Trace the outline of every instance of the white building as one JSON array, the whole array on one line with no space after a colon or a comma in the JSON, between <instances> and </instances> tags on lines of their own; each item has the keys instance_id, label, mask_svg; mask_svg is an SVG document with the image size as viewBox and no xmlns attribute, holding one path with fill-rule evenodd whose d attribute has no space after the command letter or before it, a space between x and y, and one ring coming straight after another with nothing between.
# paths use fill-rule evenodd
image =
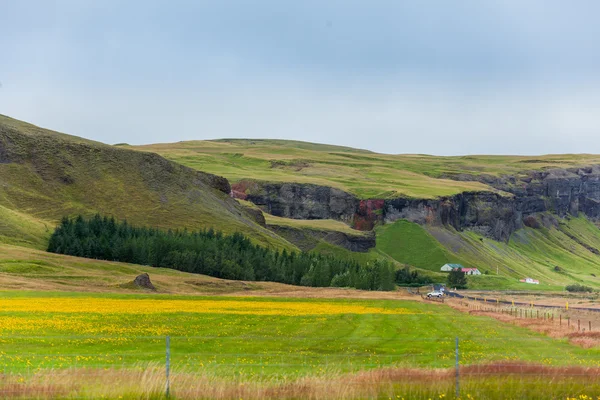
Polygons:
<instances>
[{"instance_id":1,"label":"white building","mask_svg":"<svg viewBox=\"0 0 600 400\"><path fill-rule=\"evenodd\" d=\"M520 282L522 282L532 284L539 284L539 280L537 280L527 277L529 278L521 279Z\"/></svg>"},{"instance_id":2,"label":"white building","mask_svg":"<svg viewBox=\"0 0 600 400\"><path fill-rule=\"evenodd\" d=\"M463 269L464 267L460 264L452 264L448 263L441 267L441 271L444 272L449 272L455 269Z\"/></svg>"}]
</instances>

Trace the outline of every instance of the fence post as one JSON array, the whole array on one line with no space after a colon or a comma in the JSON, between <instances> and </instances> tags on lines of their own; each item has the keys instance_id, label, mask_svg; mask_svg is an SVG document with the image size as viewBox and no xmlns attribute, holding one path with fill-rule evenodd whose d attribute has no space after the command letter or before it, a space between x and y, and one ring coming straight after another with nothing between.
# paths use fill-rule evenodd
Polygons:
<instances>
[{"instance_id":1,"label":"fence post","mask_svg":"<svg viewBox=\"0 0 600 400\"><path fill-rule=\"evenodd\" d=\"M166 336L166 389L165 387L166 395L167 400L170 396L170 336Z\"/></svg>"},{"instance_id":2,"label":"fence post","mask_svg":"<svg viewBox=\"0 0 600 400\"><path fill-rule=\"evenodd\" d=\"M460 396L459 375L459 339L460 338L456 337L455 348L455 359L456 379L456 398L458 399Z\"/></svg>"}]
</instances>

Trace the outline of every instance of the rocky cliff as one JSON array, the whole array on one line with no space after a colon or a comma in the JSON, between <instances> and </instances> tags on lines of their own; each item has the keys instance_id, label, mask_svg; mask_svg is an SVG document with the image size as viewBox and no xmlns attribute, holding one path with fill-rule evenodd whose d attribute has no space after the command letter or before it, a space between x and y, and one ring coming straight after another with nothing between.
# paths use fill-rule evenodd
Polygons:
<instances>
[{"instance_id":1,"label":"rocky cliff","mask_svg":"<svg viewBox=\"0 0 600 400\"><path fill-rule=\"evenodd\" d=\"M511 176L494 177L483 175L479 176L475 175L462 174L448 177L453 179L479 181L487 184L497 189L514 195L519 209L524 215L540 212L552 212L562 217L568 214L574 215L582 213L594 221L600 218L600 164L581 168L557 169L551 169L544 171L532 171L517 177Z\"/></svg>"},{"instance_id":2,"label":"rocky cliff","mask_svg":"<svg viewBox=\"0 0 600 400\"><path fill-rule=\"evenodd\" d=\"M330 218L344 221L361 230L369 230L378 222L392 222L399 219L404 219L421 224L448 226L458 230L469 229L499 241L506 241L515 230L523 227L523 219L535 213L550 212L562 217L581 213L595 221L600 219L600 165L574 169L555 169L544 171L534 171L518 177L510 176L500 177L465 175L447 177L459 180L478 180L502 192L496 193L492 191L466 192L451 196L434 199L414 199L406 198L361 200L349 193L329 187L294 183L275 183L247 182L237 188L240 195L274 215L298 219L313 219Z\"/></svg>"},{"instance_id":3,"label":"rocky cliff","mask_svg":"<svg viewBox=\"0 0 600 400\"><path fill-rule=\"evenodd\" d=\"M264 211L275 216L298 219L334 219L347 222L351 222L360 201L351 194L335 188L310 184L286 183L267 183L251 181L243 181L233 185L232 190L234 197L245 199L259 206Z\"/></svg>"}]
</instances>

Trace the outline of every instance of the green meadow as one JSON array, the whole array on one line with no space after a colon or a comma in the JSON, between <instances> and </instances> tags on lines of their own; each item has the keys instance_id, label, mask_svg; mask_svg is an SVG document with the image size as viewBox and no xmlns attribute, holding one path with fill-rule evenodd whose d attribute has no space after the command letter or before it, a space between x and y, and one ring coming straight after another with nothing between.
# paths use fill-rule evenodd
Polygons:
<instances>
[{"instance_id":1,"label":"green meadow","mask_svg":"<svg viewBox=\"0 0 600 400\"><path fill-rule=\"evenodd\" d=\"M354 300L296 299L253 297L209 297L41 292L0 292L0 332L2 336L0 367L12 373L76 367L105 368L136 368L150 363L162 365L165 359L166 335L171 337L172 367L176 370L211 372L221 376L240 374L267 378L287 376L294 377L319 374L332 370L347 372L389 366L445 368L454 366L455 338L459 338L460 359L463 365L477 364L495 361L525 361L551 365L573 365L600 366L600 349L585 349L489 318L465 314L444 305L394 300Z\"/></svg>"}]
</instances>

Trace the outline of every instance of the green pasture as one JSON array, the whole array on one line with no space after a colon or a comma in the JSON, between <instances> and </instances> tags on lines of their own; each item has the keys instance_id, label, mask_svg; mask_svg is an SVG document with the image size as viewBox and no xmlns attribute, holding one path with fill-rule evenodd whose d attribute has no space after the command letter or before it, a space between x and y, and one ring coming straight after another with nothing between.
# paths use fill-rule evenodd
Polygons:
<instances>
[{"instance_id":1,"label":"green pasture","mask_svg":"<svg viewBox=\"0 0 600 400\"><path fill-rule=\"evenodd\" d=\"M206 371L226 376L241 374L266 377L310 375L324 373L333 369L341 372L385 366L450 367L454 365L455 338L459 337L460 358L463 365L483 363L490 361L529 361L552 365L600 365L600 350L578 348L562 340L553 339L485 317L477 317L459 312L444 305L394 300L348 300L202 297L36 292L0 292L0 368L13 373L51 368L86 367L132 367L165 363L165 336L170 335L172 363L174 369ZM326 307L366 306L381 310L402 312L398 314L369 313L357 314L343 312L327 315L276 315L212 313L174 310L162 313L79 312L39 311L7 311L12 300L22 300L31 304L50 296L58 302L75 299L92 303L104 299L123 299L126 309L135 310L136 300L169 301L174 300L228 302L247 302L249 310L259 309L261 302L301 303L305 308Z\"/></svg>"}]
</instances>

